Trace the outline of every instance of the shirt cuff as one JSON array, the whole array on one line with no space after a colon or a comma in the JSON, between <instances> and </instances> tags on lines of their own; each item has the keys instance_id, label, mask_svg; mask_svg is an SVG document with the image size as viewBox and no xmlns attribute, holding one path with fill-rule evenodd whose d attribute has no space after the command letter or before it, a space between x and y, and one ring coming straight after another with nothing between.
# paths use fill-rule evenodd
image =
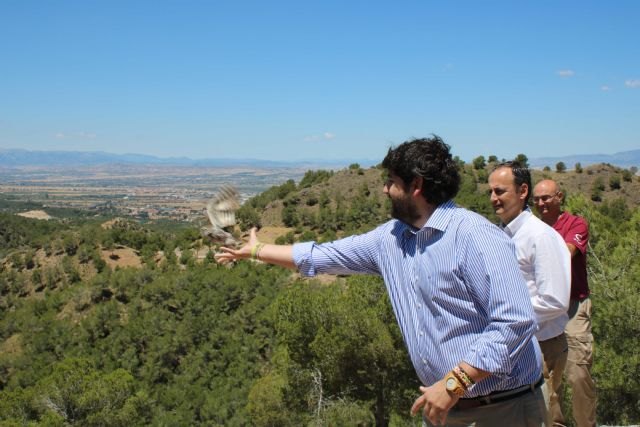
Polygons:
<instances>
[{"instance_id":1,"label":"shirt cuff","mask_svg":"<svg viewBox=\"0 0 640 427\"><path fill-rule=\"evenodd\" d=\"M292 248L292 257L295 264L300 274L304 276L314 276L316 273L316 271L311 254L312 249L316 242L304 242L294 244Z\"/></svg>"},{"instance_id":2,"label":"shirt cuff","mask_svg":"<svg viewBox=\"0 0 640 427\"><path fill-rule=\"evenodd\" d=\"M478 347L473 350L463 357L463 361L474 367L498 376L509 374L513 369L509 355L508 348L504 345L497 344L485 345L481 343Z\"/></svg>"}]
</instances>

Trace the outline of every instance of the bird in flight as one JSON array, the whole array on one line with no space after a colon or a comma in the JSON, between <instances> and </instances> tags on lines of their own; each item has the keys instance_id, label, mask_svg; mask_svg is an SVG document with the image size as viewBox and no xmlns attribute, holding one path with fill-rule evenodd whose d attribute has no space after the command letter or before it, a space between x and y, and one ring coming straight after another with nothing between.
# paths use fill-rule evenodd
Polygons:
<instances>
[{"instance_id":1,"label":"bird in flight","mask_svg":"<svg viewBox=\"0 0 640 427\"><path fill-rule=\"evenodd\" d=\"M201 229L202 236L209 238L212 243L228 247L236 247L240 242L229 232L224 228L228 229L234 227L236 223L235 212L240 206L239 195L235 187L224 183L220 188L215 196L207 203L206 210L210 225Z\"/></svg>"}]
</instances>

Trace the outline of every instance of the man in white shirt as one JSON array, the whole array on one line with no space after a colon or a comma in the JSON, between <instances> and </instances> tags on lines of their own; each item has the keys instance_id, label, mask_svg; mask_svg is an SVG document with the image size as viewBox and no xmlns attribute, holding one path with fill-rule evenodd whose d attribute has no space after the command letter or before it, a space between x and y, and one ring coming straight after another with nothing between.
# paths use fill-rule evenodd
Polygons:
<instances>
[{"instance_id":1,"label":"man in white shirt","mask_svg":"<svg viewBox=\"0 0 640 427\"><path fill-rule=\"evenodd\" d=\"M512 239L515 244L520 269L526 281L538 324L537 338L543 353L546 396L550 414L553 419L559 419L555 416L561 409L558 393L567 359L568 346L564 330L568 320L567 310L569 305L571 282L571 265L570 254L563 240L555 230L533 215L528 205L532 190L531 177L528 169L515 161L499 164L489 176L490 194L491 203L502 224L502 228Z\"/></svg>"}]
</instances>

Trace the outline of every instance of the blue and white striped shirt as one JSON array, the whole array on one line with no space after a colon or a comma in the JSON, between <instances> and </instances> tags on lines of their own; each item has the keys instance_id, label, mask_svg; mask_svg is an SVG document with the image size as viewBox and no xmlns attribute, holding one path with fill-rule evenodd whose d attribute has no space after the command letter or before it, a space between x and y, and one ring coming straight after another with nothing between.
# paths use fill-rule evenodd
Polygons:
<instances>
[{"instance_id":1,"label":"blue and white striped shirt","mask_svg":"<svg viewBox=\"0 0 640 427\"><path fill-rule=\"evenodd\" d=\"M342 274L360 273L382 275L396 316L416 372L424 385L430 385L442 379L451 369L462 361L492 374L466 392L466 397L482 396L494 391L507 390L536 382L541 377L542 361L539 345L534 337L536 329L535 316L525 283L518 267L513 244L503 231L479 215L458 207L451 201L438 206L423 228L418 230L398 220L392 220L367 233L323 244L312 242L293 245L293 258L301 274L311 276L319 273Z\"/></svg>"}]
</instances>

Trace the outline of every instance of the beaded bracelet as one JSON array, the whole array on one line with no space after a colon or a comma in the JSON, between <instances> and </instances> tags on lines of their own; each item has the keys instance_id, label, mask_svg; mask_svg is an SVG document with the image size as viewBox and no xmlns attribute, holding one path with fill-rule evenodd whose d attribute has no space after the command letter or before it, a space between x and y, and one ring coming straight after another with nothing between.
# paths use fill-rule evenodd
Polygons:
<instances>
[{"instance_id":1,"label":"beaded bracelet","mask_svg":"<svg viewBox=\"0 0 640 427\"><path fill-rule=\"evenodd\" d=\"M451 373L456 379L462 388L466 391L468 390L469 386L456 371L454 368L451 372Z\"/></svg>"},{"instance_id":2,"label":"beaded bracelet","mask_svg":"<svg viewBox=\"0 0 640 427\"><path fill-rule=\"evenodd\" d=\"M457 366L455 366L452 371L456 377L460 380L466 389L468 389L475 384L475 382L461 367Z\"/></svg>"},{"instance_id":3,"label":"beaded bracelet","mask_svg":"<svg viewBox=\"0 0 640 427\"><path fill-rule=\"evenodd\" d=\"M259 253L264 246L266 244L262 243L257 243L251 250L251 259L253 260L257 260L258 258Z\"/></svg>"}]
</instances>

